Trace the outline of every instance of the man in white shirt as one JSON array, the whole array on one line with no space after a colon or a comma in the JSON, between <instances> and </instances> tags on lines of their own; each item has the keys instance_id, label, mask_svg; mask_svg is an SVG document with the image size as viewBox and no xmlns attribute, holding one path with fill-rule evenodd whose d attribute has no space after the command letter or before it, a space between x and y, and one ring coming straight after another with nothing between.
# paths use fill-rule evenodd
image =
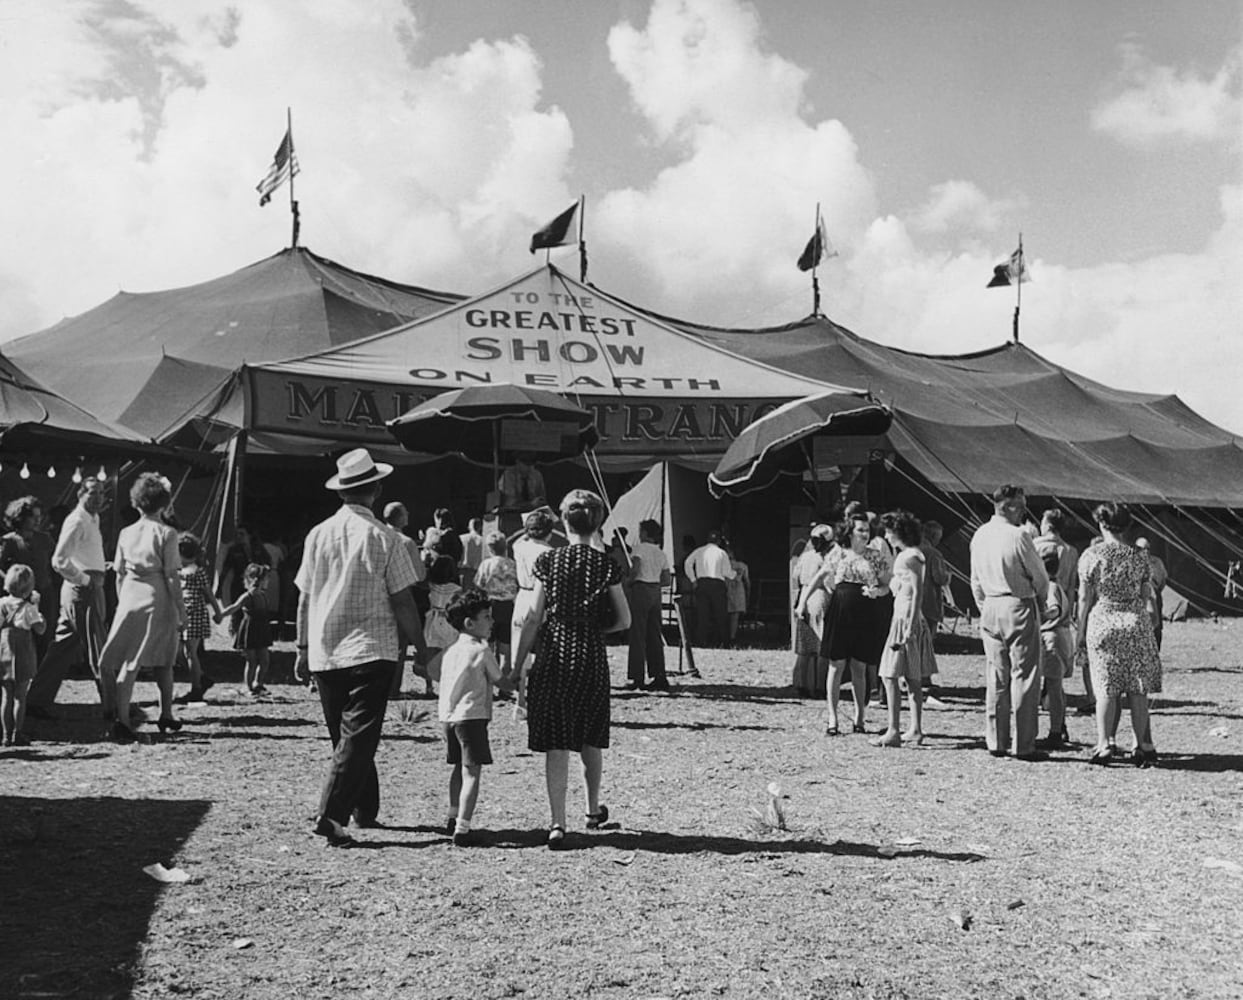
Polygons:
<instances>
[{"instance_id":1,"label":"man in white shirt","mask_svg":"<svg viewBox=\"0 0 1243 1000\"><path fill-rule=\"evenodd\" d=\"M338 473L325 484L343 500L338 512L310 530L295 583L299 590L295 676L304 681L314 676L333 749L332 761L323 788L315 834L325 837L331 846L351 846L354 841L344 830L352 815L359 826L376 826L380 802L379 783L374 761L400 648L421 638L411 587L415 581L414 567L401 537L371 512L380 495L380 481L392 473L392 465L374 463L368 452L360 447L338 458Z\"/></svg>"},{"instance_id":2,"label":"man in white shirt","mask_svg":"<svg viewBox=\"0 0 1243 1000\"><path fill-rule=\"evenodd\" d=\"M685 561L685 571L694 588L696 616L696 644L701 647L722 645L728 637L727 586L726 581L733 578L735 574L728 554L720 545L721 538L720 531L709 531L706 543L693 551Z\"/></svg>"},{"instance_id":3,"label":"man in white shirt","mask_svg":"<svg viewBox=\"0 0 1243 1000\"><path fill-rule=\"evenodd\" d=\"M462 557L460 565L461 577L461 584L464 589L473 586L475 575L484 558L484 538L482 532L483 522L481 518L476 517L469 520L468 525L468 531L459 535L462 546Z\"/></svg>"},{"instance_id":4,"label":"man in white shirt","mask_svg":"<svg viewBox=\"0 0 1243 1000\"><path fill-rule=\"evenodd\" d=\"M656 520L643 520L639 526L640 542L631 549L628 593L631 611L631 623L629 632L628 687L633 690L644 687L645 668L650 680L647 690L668 691L670 687L665 669L663 636L661 630L662 591L672 583L670 562L661 545L664 527Z\"/></svg>"},{"instance_id":5,"label":"man in white shirt","mask_svg":"<svg viewBox=\"0 0 1243 1000\"><path fill-rule=\"evenodd\" d=\"M54 639L43 658L28 693L27 717L51 719L51 710L62 682L70 667L85 657L94 677L105 716L112 712L112 685L100 675L99 657L105 635L106 609L103 588L106 565L98 515L105 505L104 484L94 477L83 479L78 489L78 504L65 519L52 558L53 569L63 577L59 618Z\"/></svg>"},{"instance_id":6,"label":"man in white shirt","mask_svg":"<svg viewBox=\"0 0 1243 1000\"><path fill-rule=\"evenodd\" d=\"M1024 490L1009 484L999 487L992 495L995 514L975 532L970 544L971 590L981 613L981 635L986 657L986 745L993 756L1005 756L1008 748L1018 760L1044 760L1048 755L1036 749L1040 694L1040 612L1048 587L1048 577L1030 534L1020 527L1027 507Z\"/></svg>"}]
</instances>

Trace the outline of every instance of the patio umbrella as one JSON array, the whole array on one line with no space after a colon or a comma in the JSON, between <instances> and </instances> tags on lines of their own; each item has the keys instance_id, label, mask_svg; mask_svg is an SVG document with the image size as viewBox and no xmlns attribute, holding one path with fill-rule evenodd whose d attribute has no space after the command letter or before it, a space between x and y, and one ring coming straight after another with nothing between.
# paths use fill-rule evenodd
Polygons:
<instances>
[{"instance_id":1,"label":"patio umbrella","mask_svg":"<svg viewBox=\"0 0 1243 1000\"><path fill-rule=\"evenodd\" d=\"M501 382L448 391L426 400L387 424L389 431L407 450L442 455L457 454L476 462L491 462L496 470L501 449L547 458L578 455L599 441L592 413L549 391Z\"/></svg>"},{"instance_id":2,"label":"patio umbrella","mask_svg":"<svg viewBox=\"0 0 1243 1000\"><path fill-rule=\"evenodd\" d=\"M821 435L841 435L856 438L878 437L887 432L893 416L887 408L863 396L831 391L791 401L745 427L730 446L709 478L709 489L714 496L739 495L768 486L782 474L801 474L811 465L807 447L811 438Z\"/></svg>"}]
</instances>

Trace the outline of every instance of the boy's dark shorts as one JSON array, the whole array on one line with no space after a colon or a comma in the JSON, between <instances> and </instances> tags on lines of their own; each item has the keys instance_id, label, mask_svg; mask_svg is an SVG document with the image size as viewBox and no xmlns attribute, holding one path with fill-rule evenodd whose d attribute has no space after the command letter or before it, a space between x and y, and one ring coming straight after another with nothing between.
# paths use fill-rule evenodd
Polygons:
<instances>
[{"instance_id":1,"label":"boy's dark shorts","mask_svg":"<svg viewBox=\"0 0 1243 1000\"><path fill-rule=\"evenodd\" d=\"M458 722L443 723L443 731L447 746L447 763L455 765L463 764L469 767L493 764L488 737L488 719L475 719Z\"/></svg>"}]
</instances>

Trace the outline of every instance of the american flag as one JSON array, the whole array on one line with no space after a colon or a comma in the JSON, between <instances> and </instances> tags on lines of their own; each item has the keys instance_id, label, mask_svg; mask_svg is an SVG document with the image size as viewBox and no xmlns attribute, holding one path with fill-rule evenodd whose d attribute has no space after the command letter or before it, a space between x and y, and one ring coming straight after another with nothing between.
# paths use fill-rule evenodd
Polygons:
<instances>
[{"instance_id":1,"label":"american flag","mask_svg":"<svg viewBox=\"0 0 1243 1000\"><path fill-rule=\"evenodd\" d=\"M259 183L256 188L260 195L260 206L266 205L271 199L272 193L283 183L297 174L300 170L293 143L291 130L287 130L275 153L273 163L265 176Z\"/></svg>"}]
</instances>

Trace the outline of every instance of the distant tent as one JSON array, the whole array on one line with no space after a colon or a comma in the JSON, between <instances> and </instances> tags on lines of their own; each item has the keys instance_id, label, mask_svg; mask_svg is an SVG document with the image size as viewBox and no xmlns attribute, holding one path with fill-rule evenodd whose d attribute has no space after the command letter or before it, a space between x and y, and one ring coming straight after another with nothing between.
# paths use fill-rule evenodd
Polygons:
<instances>
[{"instance_id":1,"label":"distant tent","mask_svg":"<svg viewBox=\"0 0 1243 1000\"><path fill-rule=\"evenodd\" d=\"M17 457L76 456L97 458L138 457L144 455L169 455L168 449L160 447L132 432L100 420L80 407L56 394L29 376L10 359L0 353L0 452L8 462Z\"/></svg>"},{"instance_id":2,"label":"distant tent","mask_svg":"<svg viewBox=\"0 0 1243 1000\"><path fill-rule=\"evenodd\" d=\"M952 357L920 354L870 342L820 315L794 323L762 329L727 329L662 317L663 321L721 347L800 375L862 388L893 411L883 482L889 483L878 503L906 502L930 515L971 525L988 506L982 500L1004 481L1024 485L1031 496L1065 506L1079 517L1083 534L1092 530L1086 518L1090 503L1109 499L1134 504L1145 531L1169 565L1172 580L1199 609L1239 609L1238 601L1222 601L1221 589L1226 561L1243 557L1243 449L1235 435L1200 416L1175 395L1148 394L1111 388L1053 363L1019 342Z\"/></svg>"},{"instance_id":3,"label":"distant tent","mask_svg":"<svg viewBox=\"0 0 1243 1000\"><path fill-rule=\"evenodd\" d=\"M135 429L158 434L173 423L240 365L296 357L358 339L438 311L460 300L461 296L405 285L350 269L297 246L213 280L182 288L146 293L120 293L94 309L5 346L14 359L56 391L110 421L135 420Z\"/></svg>"}]
</instances>

